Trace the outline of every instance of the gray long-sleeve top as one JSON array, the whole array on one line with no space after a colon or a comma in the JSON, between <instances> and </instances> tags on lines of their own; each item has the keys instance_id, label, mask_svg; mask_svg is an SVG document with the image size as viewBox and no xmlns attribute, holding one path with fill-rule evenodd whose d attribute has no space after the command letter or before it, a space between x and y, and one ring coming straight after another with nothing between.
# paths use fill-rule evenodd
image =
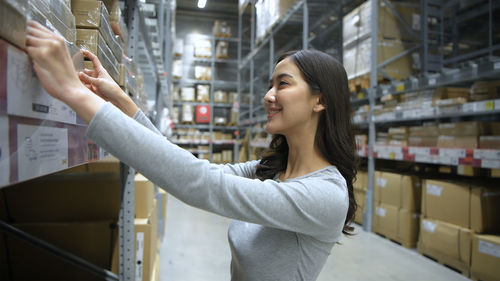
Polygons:
<instances>
[{"instance_id":1,"label":"gray long-sleeve top","mask_svg":"<svg viewBox=\"0 0 500 281\"><path fill-rule=\"evenodd\" d=\"M158 133L158 131L140 111L131 119L108 102L94 116L87 129L87 136L109 152L185 203L233 219L227 232L232 254L231 271L232 280L253 280L258 281L273 280L316 280L334 244L340 239L349 204L346 182L335 166L330 166L306 175L281 182L277 176L274 180L261 181L254 176L258 160L232 165L216 165L196 158L189 152L173 144Z\"/></svg>"}]
</instances>

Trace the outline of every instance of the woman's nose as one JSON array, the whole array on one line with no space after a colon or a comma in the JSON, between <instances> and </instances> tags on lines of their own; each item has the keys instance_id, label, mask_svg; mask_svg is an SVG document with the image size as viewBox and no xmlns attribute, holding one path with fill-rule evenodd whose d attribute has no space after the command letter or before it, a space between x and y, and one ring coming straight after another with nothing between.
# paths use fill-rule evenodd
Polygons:
<instances>
[{"instance_id":1,"label":"woman's nose","mask_svg":"<svg viewBox=\"0 0 500 281\"><path fill-rule=\"evenodd\" d=\"M274 87L270 89L269 89L265 96L264 97L264 101L269 103L273 103L276 102L276 98L275 94Z\"/></svg>"}]
</instances>

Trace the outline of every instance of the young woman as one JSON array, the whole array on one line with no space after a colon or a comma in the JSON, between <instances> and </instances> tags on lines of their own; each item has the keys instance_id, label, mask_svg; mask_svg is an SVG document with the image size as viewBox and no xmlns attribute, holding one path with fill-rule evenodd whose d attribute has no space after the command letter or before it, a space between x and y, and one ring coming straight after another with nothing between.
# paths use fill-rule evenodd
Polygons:
<instances>
[{"instance_id":1,"label":"young woman","mask_svg":"<svg viewBox=\"0 0 500 281\"><path fill-rule=\"evenodd\" d=\"M46 90L54 97L68 104L88 123L87 136L108 151L187 204L234 219L230 225L228 234L232 255L231 272L232 280L316 280L332 248L344 234L349 234L353 229L348 225L353 218L356 206L353 194L352 183L356 173L354 143L350 120L350 108L346 73L342 66L331 57L321 52L304 50L285 54L277 62L265 99L265 107L268 114L267 132L274 135L270 148L261 160L231 165L215 165L199 159L165 139L128 97L112 80L92 53L83 51L93 62L95 70L77 74L62 39L35 22L29 22L27 33L27 52L34 62L35 71Z\"/></svg>"}]
</instances>

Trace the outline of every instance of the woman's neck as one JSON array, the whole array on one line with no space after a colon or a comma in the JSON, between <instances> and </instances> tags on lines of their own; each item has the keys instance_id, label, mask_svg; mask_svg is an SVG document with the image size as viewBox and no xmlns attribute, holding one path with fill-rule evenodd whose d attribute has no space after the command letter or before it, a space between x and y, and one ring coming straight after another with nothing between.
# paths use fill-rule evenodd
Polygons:
<instances>
[{"instance_id":1,"label":"woman's neck","mask_svg":"<svg viewBox=\"0 0 500 281\"><path fill-rule=\"evenodd\" d=\"M302 136L297 138L287 137L287 141L289 149L286 169L280 176L280 180L284 181L286 179L299 177L321 169L327 166L331 165L321 153L315 144L314 140L316 134L312 134L306 137Z\"/></svg>"}]
</instances>

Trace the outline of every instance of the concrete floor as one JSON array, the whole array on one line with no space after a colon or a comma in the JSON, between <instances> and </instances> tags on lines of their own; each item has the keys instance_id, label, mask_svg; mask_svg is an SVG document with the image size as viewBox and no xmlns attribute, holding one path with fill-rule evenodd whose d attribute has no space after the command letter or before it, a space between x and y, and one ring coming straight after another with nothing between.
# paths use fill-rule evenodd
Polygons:
<instances>
[{"instance_id":1,"label":"concrete floor","mask_svg":"<svg viewBox=\"0 0 500 281\"><path fill-rule=\"evenodd\" d=\"M167 206L167 214L165 236L160 252L161 274L161 281L217 281L230 280L230 252L227 240L227 230L230 220L186 205L169 195ZM317 281L341 280L346 281L373 281L377 280L390 281L400 280L409 281L420 281L435 280L446 281L469 280L461 275L420 255L414 250L409 250L395 244L372 233L368 233L357 227L358 234L353 237L342 239L342 245L335 246L330 257L327 262Z\"/></svg>"}]
</instances>

